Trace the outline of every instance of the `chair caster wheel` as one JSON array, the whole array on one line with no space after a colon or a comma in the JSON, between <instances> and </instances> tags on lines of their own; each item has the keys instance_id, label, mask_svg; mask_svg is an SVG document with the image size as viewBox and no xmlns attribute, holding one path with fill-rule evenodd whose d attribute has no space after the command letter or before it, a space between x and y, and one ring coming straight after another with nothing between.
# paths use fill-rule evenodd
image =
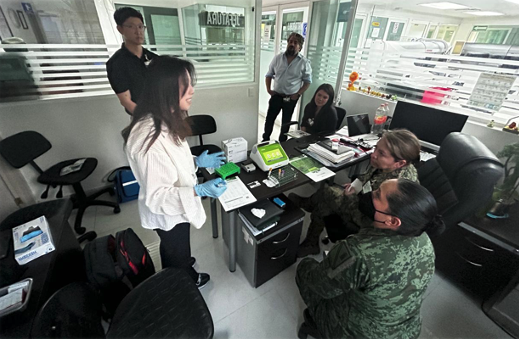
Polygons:
<instances>
[{"instance_id":1,"label":"chair caster wheel","mask_svg":"<svg viewBox=\"0 0 519 339\"><path fill-rule=\"evenodd\" d=\"M75 232L80 235L84 234L86 230L86 228L84 227L77 227L76 229L75 227Z\"/></svg>"},{"instance_id":2,"label":"chair caster wheel","mask_svg":"<svg viewBox=\"0 0 519 339\"><path fill-rule=\"evenodd\" d=\"M120 207L118 206L114 208L113 213L116 214L120 213L121 211Z\"/></svg>"}]
</instances>

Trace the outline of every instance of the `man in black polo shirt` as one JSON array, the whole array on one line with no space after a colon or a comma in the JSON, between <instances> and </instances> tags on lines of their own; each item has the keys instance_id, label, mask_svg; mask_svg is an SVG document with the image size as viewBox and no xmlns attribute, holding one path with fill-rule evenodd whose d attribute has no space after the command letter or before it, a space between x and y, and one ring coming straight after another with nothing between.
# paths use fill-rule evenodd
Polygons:
<instances>
[{"instance_id":1,"label":"man in black polo shirt","mask_svg":"<svg viewBox=\"0 0 519 339\"><path fill-rule=\"evenodd\" d=\"M124 41L121 47L106 63L108 78L112 88L118 97L121 104L125 109L128 114L132 114L143 88L146 72L146 68L150 61L157 55L149 51L142 47L144 40L144 34L145 28L142 15L136 10L130 7L118 8L114 14L114 18L117 24L118 31L123 35Z\"/></svg>"}]
</instances>

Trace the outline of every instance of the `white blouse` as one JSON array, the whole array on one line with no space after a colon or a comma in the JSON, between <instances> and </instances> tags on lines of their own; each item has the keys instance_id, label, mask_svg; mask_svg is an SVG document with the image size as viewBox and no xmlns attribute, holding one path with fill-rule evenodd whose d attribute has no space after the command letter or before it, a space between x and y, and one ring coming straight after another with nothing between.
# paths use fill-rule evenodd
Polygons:
<instances>
[{"instance_id":1,"label":"white blouse","mask_svg":"<svg viewBox=\"0 0 519 339\"><path fill-rule=\"evenodd\" d=\"M143 145L148 136L152 135L155 130L152 119L148 118L136 124L132 129L125 149L130 166L140 186L138 202L140 218L143 227L149 229L171 230L174 226L180 223L188 222L197 228L201 228L207 218L199 196L195 196L193 187L197 184L196 170L192 155L187 141L182 141L180 145L176 144L165 128L146 153L147 142Z\"/></svg>"}]
</instances>

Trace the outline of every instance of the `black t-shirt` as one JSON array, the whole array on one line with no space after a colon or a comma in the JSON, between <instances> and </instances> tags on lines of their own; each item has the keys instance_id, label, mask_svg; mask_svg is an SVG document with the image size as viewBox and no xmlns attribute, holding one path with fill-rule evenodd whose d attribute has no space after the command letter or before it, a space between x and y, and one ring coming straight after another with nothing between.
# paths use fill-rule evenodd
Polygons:
<instances>
[{"instance_id":1,"label":"black t-shirt","mask_svg":"<svg viewBox=\"0 0 519 339\"><path fill-rule=\"evenodd\" d=\"M306 127L307 132L311 134L317 134L323 132L330 132L335 131L338 119L336 111L334 107L332 106L325 110L321 110L316 116L315 110L313 109L313 105L307 104L304 111L303 121L302 119L301 127Z\"/></svg>"},{"instance_id":2,"label":"black t-shirt","mask_svg":"<svg viewBox=\"0 0 519 339\"><path fill-rule=\"evenodd\" d=\"M147 63L157 56L155 53L151 52L144 48L141 58L138 57L127 49L123 43L120 49L110 58L106 64L108 78L111 86L115 93L118 94L129 90L131 95L131 99L133 102L137 102L143 90L146 71Z\"/></svg>"}]
</instances>

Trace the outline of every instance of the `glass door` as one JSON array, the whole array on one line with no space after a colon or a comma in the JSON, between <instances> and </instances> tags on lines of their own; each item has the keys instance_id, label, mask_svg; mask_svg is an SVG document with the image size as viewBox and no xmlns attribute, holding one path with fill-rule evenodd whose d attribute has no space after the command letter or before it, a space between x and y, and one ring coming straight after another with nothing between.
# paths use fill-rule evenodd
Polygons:
<instances>
[{"instance_id":1,"label":"glass door","mask_svg":"<svg viewBox=\"0 0 519 339\"><path fill-rule=\"evenodd\" d=\"M406 24L406 23L402 21L390 20L388 30L386 31L386 35L385 40L388 41L400 41L400 39L403 33L404 28Z\"/></svg>"},{"instance_id":2,"label":"glass door","mask_svg":"<svg viewBox=\"0 0 519 339\"><path fill-rule=\"evenodd\" d=\"M281 23L280 47L280 51L284 51L286 49L288 36L294 32L299 34L306 38L307 34L309 5L307 3L303 6L299 7L294 7L286 5L281 7L282 22Z\"/></svg>"},{"instance_id":3,"label":"glass door","mask_svg":"<svg viewBox=\"0 0 519 339\"><path fill-rule=\"evenodd\" d=\"M274 56L286 50L288 36L293 32L301 34L305 39L305 43L301 52L306 56L306 39L308 32L308 23L310 2L301 2L285 5L281 5L266 7L263 8L261 25L261 47L260 68L259 113L266 116L270 95L267 93L265 84L263 79ZM299 105L295 108L292 120L297 120L299 113ZM281 120L281 113L278 117L279 123ZM263 125L258 127L262 129Z\"/></svg>"},{"instance_id":4,"label":"glass door","mask_svg":"<svg viewBox=\"0 0 519 339\"><path fill-rule=\"evenodd\" d=\"M264 77L268 70L268 68L277 51L276 46L276 40L277 8L263 8L261 24L261 47L260 56L259 91L259 113L266 114L270 97L266 89ZM263 128L263 125L259 124L259 129Z\"/></svg>"}]
</instances>

